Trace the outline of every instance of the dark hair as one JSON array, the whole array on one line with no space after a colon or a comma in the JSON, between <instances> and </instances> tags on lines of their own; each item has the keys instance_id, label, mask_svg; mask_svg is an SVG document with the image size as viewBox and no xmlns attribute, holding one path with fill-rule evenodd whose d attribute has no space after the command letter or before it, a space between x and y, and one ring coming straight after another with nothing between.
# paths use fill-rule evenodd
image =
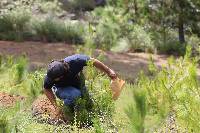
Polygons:
<instances>
[{"instance_id":1,"label":"dark hair","mask_svg":"<svg viewBox=\"0 0 200 133\"><path fill-rule=\"evenodd\" d=\"M63 63L65 71L68 72L69 72L69 64L62 59L63 60L57 60L62 63Z\"/></svg>"},{"instance_id":2,"label":"dark hair","mask_svg":"<svg viewBox=\"0 0 200 133\"><path fill-rule=\"evenodd\" d=\"M68 73L69 71L69 64L63 60L52 60L50 64L48 65L47 76L52 79L54 79L64 75Z\"/></svg>"}]
</instances>

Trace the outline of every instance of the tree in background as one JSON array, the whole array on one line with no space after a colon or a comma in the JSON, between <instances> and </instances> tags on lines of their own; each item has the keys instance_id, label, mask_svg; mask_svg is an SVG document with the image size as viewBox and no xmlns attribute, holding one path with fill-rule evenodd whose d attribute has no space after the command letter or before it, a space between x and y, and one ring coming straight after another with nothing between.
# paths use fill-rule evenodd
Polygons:
<instances>
[{"instance_id":1,"label":"tree in background","mask_svg":"<svg viewBox=\"0 0 200 133\"><path fill-rule=\"evenodd\" d=\"M151 8L151 13L150 11L149 19L153 22L157 24L163 28L164 31L166 27L173 28L177 28L178 30L179 40L180 44L186 43L185 42L185 32L187 32L189 28L190 29L196 33L198 34L199 32L197 27L199 27L198 23L200 20L200 2L197 0L165 0L167 1L161 0L151 0L149 4Z\"/></svg>"}]
</instances>

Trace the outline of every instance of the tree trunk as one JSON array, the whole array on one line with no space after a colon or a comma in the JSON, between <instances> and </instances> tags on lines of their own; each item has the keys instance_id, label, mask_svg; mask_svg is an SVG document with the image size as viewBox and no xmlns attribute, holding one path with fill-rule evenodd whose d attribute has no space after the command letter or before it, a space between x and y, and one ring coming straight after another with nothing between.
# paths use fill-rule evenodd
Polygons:
<instances>
[{"instance_id":1,"label":"tree trunk","mask_svg":"<svg viewBox=\"0 0 200 133\"><path fill-rule=\"evenodd\" d=\"M178 22L179 20L178 25L179 37L179 41L181 44L185 43L184 29L184 26L183 17L180 13L179 15L179 19Z\"/></svg>"},{"instance_id":2,"label":"tree trunk","mask_svg":"<svg viewBox=\"0 0 200 133\"><path fill-rule=\"evenodd\" d=\"M137 0L134 0L134 6L135 12L135 16L138 17L138 9Z\"/></svg>"},{"instance_id":3,"label":"tree trunk","mask_svg":"<svg viewBox=\"0 0 200 133\"><path fill-rule=\"evenodd\" d=\"M184 28L184 17L182 4L180 1L179 4L180 11L178 15L178 25L179 39L180 44L181 44L185 43Z\"/></svg>"}]
</instances>

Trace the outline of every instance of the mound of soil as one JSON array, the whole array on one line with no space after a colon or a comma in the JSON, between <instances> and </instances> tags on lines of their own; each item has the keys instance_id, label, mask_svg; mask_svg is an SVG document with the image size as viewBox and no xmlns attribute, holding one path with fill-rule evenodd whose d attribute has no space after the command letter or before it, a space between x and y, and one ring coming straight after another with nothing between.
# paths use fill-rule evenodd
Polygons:
<instances>
[{"instance_id":1,"label":"mound of soil","mask_svg":"<svg viewBox=\"0 0 200 133\"><path fill-rule=\"evenodd\" d=\"M0 106L7 107L9 107L14 106L17 101L20 101L26 99L24 97L17 95L12 95L2 92L0 92Z\"/></svg>"},{"instance_id":2,"label":"mound of soil","mask_svg":"<svg viewBox=\"0 0 200 133\"><path fill-rule=\"evenodd\" d=\"M45 95L43 95L39 97L33 102L32 107L32 113L33 117L35 117L38 122L53 124L59 124L64 123L64 122L60 116L57 116L54 106L51 103L47 98Z\"/></svg>"}]
</instances>

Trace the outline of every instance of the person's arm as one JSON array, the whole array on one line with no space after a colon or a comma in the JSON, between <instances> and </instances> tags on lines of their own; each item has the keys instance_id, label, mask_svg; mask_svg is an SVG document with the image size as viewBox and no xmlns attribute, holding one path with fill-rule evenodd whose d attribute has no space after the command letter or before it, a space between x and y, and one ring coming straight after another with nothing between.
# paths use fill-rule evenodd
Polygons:
<instances>
[{"instance_id":1,"label":"person's arm","mask_svg":"<svg viewBox=\"0 0 200 133\"><path fill-rule=\"evenodd\" d=\"M94 66L105 73L113 80L117 78L117 74L114 72L115 71L111 69L104 64L100 61L94 58L90 58L92 61Z\"/></svg>"},{"instance_id":2,"label":"person's arm","mask_svg":"<svg viewBox=\"0 0 200 133\"><path fill-rule=\"evenodd\" d=\"M55 108L57 108L56 101L56 99L51 89L45 89L44 87L44 93L50 101Z\"/></svg>"},{"instance_id":3,"label":"person's arm","mask_svg":"<svg viewBox=\"0 0 200 133\"><path fill-rule=\"evenodd\" d=\"M61 109L57 106L56 102L56 98L51 89L45 89L44 87L44 92L47 97L50 101L54 107L56 112L54 112L58 115L56 116L59 117L61 116L62 118L62 113Z\"/></svg>"}]
</instances>

